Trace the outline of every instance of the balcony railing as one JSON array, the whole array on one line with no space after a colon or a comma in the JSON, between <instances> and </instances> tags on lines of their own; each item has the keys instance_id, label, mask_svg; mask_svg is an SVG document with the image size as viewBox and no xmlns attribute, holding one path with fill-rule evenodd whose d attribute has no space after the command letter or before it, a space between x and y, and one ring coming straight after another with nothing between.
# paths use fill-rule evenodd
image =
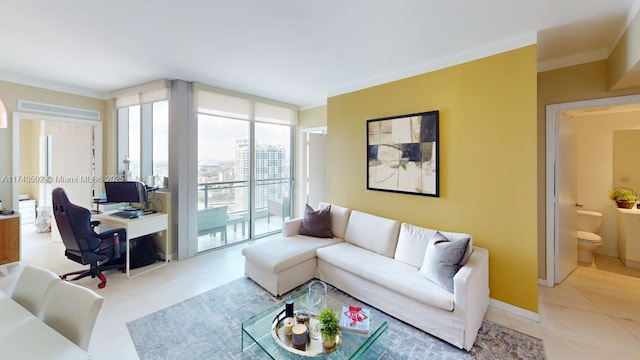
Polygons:
<instances>
[{"instance_id":1,"label":"balcony railing","mask_svg":"<svg viewBox=\"0 0 640 360\"><path fill-rule=\"evenodd\" d=\"M249 224L249 181L223 181L219 182L198 183L198 211L202 211L215 208L226 207L226 218L223 225L211 234L221 238L214 242L210 237L203 236L199 238L208 245L199 246L200 251L248 240L249 236L246 225ZM289 181L288 177L271 179L257 180L255 188L256 196L254 216L254 234L258 236L267 234L282 229L280 222L270 220L274 216L288 216L289 212L269 212L269 202L280 202L288 205ZM239 224L242 228L242 238L238 229ZM201 231L203 226L199 226L199 234ZM204 216L204 212L198 214Z\"/></svg>"}]
</instances>

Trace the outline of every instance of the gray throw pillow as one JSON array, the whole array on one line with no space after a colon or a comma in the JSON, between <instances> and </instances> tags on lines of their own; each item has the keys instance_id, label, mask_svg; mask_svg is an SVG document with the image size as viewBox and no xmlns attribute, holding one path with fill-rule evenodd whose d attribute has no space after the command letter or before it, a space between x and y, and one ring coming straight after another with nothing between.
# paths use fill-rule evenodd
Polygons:
<instances>
[{"instance_id":1,"label":"gray throw pillow","mask_svg":"<svg viewBox=\"0 0 640 360\"><path fill-rule=\"evenodd\" d=\"M304 235L322 238L332 238L333 236L331 232L331 222L330 205L316 211L307 204L305 208L304 216L300 227L299 234Z\"/></svg>"},{"instance_id":2,"label":"gray throw pillow","mask_svg":"<svg viewBox=\"0 0 640 360\"><path fill-rule=\"evenodd\" d=\"M438 231L432 237L428 243L423 264L419 271L420 275L441 286L453 294L453 278L460 268L469 244L469 238L460 239L455 241L450 241Z\"/></svg>"}]
</instances>

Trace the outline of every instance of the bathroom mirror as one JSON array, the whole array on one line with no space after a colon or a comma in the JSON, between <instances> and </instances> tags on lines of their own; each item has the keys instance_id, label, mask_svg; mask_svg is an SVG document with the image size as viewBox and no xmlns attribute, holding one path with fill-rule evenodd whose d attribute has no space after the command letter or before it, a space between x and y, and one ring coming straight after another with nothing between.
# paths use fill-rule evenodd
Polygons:
<instances>
[{"instance_id":1,"label":"bathroom mirror","mask_svg":"<svg viewBox=\"0 0 640 360\"><path fill-rule=\"evenodd\" d=\"M640 130L616 130L614 134L614 186L620 186L629 188L634 190L640 195Z\"/></svg>"}]
</instances>

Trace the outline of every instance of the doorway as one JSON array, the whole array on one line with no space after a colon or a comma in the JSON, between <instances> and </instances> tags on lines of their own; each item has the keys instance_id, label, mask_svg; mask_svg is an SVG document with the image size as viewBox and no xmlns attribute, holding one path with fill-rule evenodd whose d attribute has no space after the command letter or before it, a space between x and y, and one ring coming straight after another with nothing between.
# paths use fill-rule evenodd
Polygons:
<instances>
[{"instance_id":1,"label":"doorway","mask_svg":"<svg viewBox=\"0 0 640 360\"><path fill-rule=\"evenodd\" d=\"M301 181L302 179L300 202L298 208L298 214L303 214L306 203L315 209L317 209L319 202L326 202L326 172L327 144L327 132L326 127L302 129L302 172Z\"/></svg>"},{"instance_id":2,"label":"doorway","mask_svg":"<svg viewBox=\"0 0 640 360\"><path fill-rule=\"evenodd\" d=\"M577 199L572 193L571 189L567 190L568 182L563 180L562 163L569 161L563 158L560 139L566 135L561 135L562 129L566 129L571 117L566 115L582 111L606 111L610 108L629 106L640 103L640 95L627 96L550 105L546 109L546 251L546 280L541 282L545 285L551 287L561 282L577 265L577 258L573 260L576 245L574 236L563 236L563 234L575 233L574 218L567 214L575 214ZM568 221L562 220L568 216Z\"/></svg>"},{"instance_id":3,"label":"doorway","mask_svg":"<svg viewBox=\"0 0 640 360\"><path fill-rule=\"evenodd\" d=\"M38 206L50 205L50 191L57 186L65 187L72 202L84 207L91 208L96 184L94 180L102 178L102 122L46 115L14 112L13 117L13 144L12 173L26 181L13 181L12 188L14 209L19 209L19 194L26 193L37 201ZM55 229L55 221L51 221L53 240L60 238Z\"/></svg>"}]
</instances>

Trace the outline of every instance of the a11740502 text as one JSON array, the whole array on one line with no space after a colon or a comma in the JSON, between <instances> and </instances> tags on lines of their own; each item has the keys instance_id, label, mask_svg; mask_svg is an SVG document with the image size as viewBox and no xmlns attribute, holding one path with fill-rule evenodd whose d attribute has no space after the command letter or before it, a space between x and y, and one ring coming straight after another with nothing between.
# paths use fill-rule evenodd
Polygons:
<instances>
[{"instance_id":1,"label":"a11740502 text","mask_svg":"<svg viewBox=\"0 0 640 360\"><path fill-rule=\"evenodd\" d=\"M57 176L35 175L0 175L0 183L78 183L99 183L115 181L124 181L124 176L118 175L108 175L104 176L94 175L70 176L56 175Z\"/></svg>"}]
</instances>

